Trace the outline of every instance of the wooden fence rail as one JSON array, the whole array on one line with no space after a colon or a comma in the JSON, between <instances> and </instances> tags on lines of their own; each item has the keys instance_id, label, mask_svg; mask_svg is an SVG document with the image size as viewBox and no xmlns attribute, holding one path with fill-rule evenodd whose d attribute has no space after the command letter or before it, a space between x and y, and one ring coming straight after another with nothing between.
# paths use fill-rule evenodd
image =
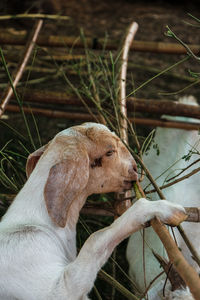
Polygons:
<instances>
[{"instance_id":1,"label":"wooden fence rail","mask_svg":"<svg viewBox=\"0 0 200 300\"><path fill-rule=\"evenodd\" d=\"M186 49L181 45L177 43L154 42L144 41L139 41L135 40L131 46L131 49L134 49L134 51L155 53L172 54L186 54ZM84 48L84 44L79 37L72 37L48 35L40 35L37 42L38 46L55 47L63 47ZM0 45L25 45L27 38L27 33L23 32L14 35L3 31L0 34ZM93 37L95 38L86 38L86 41L89 48L96 49L102 49L103 45L105 44L105 40L103 38L99 38ZM106 50L117 50L121 43L117 40L111 40L106 43ZM188 45L192 51L196 54L200 51L200 45Z\"/></svg>"},{"instance_id":2,"label":"wooden fence rail","mask_svg":"<svg viewBox=\"0 0 200 300\"><path fill-rule=\"evenodd\" d=\"M192 118L200 119L200 106L190 105L185 104L181 103L171 100L164 100L146 99L131 97L127 98L127 108L129 113L134 112L132 113L139 112L150 113L159 115L166 114L174 116L184 116ZM82 102L76 97L62 92L44 91L34 90L29 89L23 96L24 102L32 103L51 104L59 105L74 106L78 107L83 106ZM94 106L93 102L86 99L84 100L89 106Z\"/></svg>"}]
</instances>

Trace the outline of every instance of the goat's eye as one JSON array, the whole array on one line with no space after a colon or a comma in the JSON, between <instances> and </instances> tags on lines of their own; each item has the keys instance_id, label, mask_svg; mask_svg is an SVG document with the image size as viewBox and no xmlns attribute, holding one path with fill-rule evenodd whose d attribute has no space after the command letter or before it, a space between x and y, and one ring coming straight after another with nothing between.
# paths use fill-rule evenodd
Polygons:
<instances>
[{"instance_id":1,"label":"goat's eye","mask_svg":"<svg viewBox=\"0 0 200 300\"><path fill-rule=\"evenodd\" d=\"M114 150L110 150L106 152L106 156L110 156L116 151Z\"/></svg>"}]
</instances>

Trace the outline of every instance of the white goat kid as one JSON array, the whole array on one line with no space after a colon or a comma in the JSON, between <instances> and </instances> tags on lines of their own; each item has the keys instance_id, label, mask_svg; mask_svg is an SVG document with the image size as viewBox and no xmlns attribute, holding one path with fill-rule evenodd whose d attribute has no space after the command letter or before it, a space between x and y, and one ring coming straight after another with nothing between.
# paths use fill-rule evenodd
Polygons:
<instances>
[{"instance_id":1,"label":"white goat kid","mask_svg":"<svg viewBox=\"0 0 200 300\"><path fill-rule=\"evenodd\" d=\"M0 223L0 299L5 300L49 300L53 299L60 300L68 299L69 300L88 299L87 295L93 286L97 273L108 258L117 244L134 232L140 229L145 222L157 215L164 222L169 223L173 215L176 224L185 219L185 214L183 206L171 204L167 201L151 202L145 199L141 199L108 227L96 232L90 236L83 246L78 255L76 253L76 226L80 211L86 200L87 196L94 193L121 192L131 188L132 182L137 179L136 164L131 155L117 136L108 130L105 126L93 123L87 123L80 126L76 126L60 132L50 143L30 155L27 164L27 173L30 177L10 207Z\"/></svg>"},{"instance_id":2,"label":"white goat kid","mask_svg":"<svg viewBox=\"0 0 200 300\"><path fill-rule=\"evenodd\" d=\"M148 168L159 186L162 186L166 178L171 178L194 161L198 159L198 155L193 155L189 161L182 158L190 153L191 148L195 152L200 152L200 137L197 131L191 131L175 129L157 128L154 141L158 145L160 152L158 156L152 145L147 156L145 155L143 159L145 164ZM150 283L162 270L159 263L152 253L152 249L161 256L166 256L163 246L157 236L151 228L145 228L145 269L146 285L144 278L143 247L143 243L142 232L138 232L129 239L127 250L127 256L129 263L129 271L130 275L134 280L143 293ZM186 180L182 181L163 190L165 197L174 203L178 203L184 206L200 206L200 187L199 174L197 173ZM193 245L200 255L200 224L184 223L183 227ZM172 299L176 300L180 299L189 300L193 298L188 289L179 288L177 291L171 291L171 287L169 284L165 291L166 299ZM192 259L191 254L176 228L175 233L178 244L183 254L189 263L199 272L199 268L196 262ZM160 281L163 276L155 281L155 286L148 292L149 300L164 299L162 291L163 285ZM186 104L197 105L194 97L182 97L179 101ZM192 122L198 121L190 118L174 117L168 117L168 119L185 120ZM150 183L146 177L142 184L144 188ZM195 165L180 175L182 176L198 166ZM151 199L156 200L156 193L150 195ZM151 185L148 189L152 189Z\"/></svg>"}]
</instances>

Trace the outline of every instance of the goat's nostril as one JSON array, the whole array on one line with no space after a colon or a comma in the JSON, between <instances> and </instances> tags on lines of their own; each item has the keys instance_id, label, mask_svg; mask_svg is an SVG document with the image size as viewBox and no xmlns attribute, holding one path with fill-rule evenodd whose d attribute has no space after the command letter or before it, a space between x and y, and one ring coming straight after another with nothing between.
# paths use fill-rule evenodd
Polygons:
<instances>
[{"instance_id":1,"label":"goat's nostril","mask_svg":"<svg viewBox=\"0 0 200 300\"><path fill-rule=\"evenodd\" d=\"M133 171L137 173L138 172L136 163L135 163L132 165Z\"/></svg>"},{"instance_id":2,"label":"goat's nostril","mask_svg":"<svg viewBox=\"0 0 200 300\"><path fill-rule=\"evenodd\" d=\"M129 170L129 174L133 177L134 177L134 180L137 180L135 178L137 178L137 174L138 170L137 169L137 165L136 164L132 164L131 168Z\"/></svg>"}]
</instances>

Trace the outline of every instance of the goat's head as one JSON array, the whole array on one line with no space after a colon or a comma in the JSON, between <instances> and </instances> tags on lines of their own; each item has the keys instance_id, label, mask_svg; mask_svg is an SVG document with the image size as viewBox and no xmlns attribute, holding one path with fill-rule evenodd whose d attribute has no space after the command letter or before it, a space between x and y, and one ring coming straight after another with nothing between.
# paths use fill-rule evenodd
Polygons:
<instances>
[{"instance_id":1,"label":"goat's head","mask_svg":"<svg viewBox=\"0 0 200 300\"><path fill-rule=\"evenodd\" d=\"M47 145L38 150L29 156L27 163L27 175L29 176L38 162L37 168L47 168L48 176L44 190L44 196L48 212L53 221L60 227L64 227L66 223L69 210L73 202L82 195L86 196L96 193L121 192L131 188L133 181L137 180L137 170L135 161L130 153L118 137L103 125L92 123L86 123L79 126L75 126L63 131L56 135L54 139Z\"/></svg>"}]
</instances>

